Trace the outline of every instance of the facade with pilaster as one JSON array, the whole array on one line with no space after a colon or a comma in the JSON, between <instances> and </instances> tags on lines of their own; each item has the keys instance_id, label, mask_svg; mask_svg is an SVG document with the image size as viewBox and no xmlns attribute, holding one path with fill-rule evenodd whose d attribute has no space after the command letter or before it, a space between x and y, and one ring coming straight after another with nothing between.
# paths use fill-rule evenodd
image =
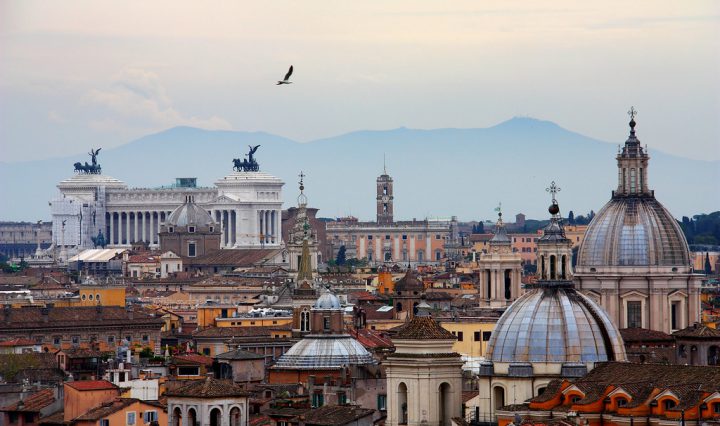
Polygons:
<instances>
[{"instance_id":1,"label":"facade with pilaster","mask_svg":"<svg viewBox=\"0 0 720 426\"><path fill-rule=\"evenodd\" d=\"M50 202L53 220L53 243L72 252L94 247L100 235L109 247L127 247L136 242L146 242L153 248L159 246L159 235L160 227L175 209L185 202L186 196L191 195L196 203L208 212L219 226L221 248L280 248L281 242L282 180L269 174L258 171L236 171L216 181L214 187L206 188L196 187L194 179L178 179L178 185L153 189L143 188L129 188L120 180L102 174L78 174L58 184L59 195Z\"/></svg>"}]
</instances>

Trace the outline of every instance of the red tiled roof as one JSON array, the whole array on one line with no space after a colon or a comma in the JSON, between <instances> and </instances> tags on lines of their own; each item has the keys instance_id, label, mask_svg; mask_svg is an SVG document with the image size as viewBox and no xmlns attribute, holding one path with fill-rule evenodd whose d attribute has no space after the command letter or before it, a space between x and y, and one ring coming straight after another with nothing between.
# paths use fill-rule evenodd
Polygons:
<instances>
[{"instance_id":1,"label":"red tiled roof","mask_svg":"<svg viewBox=\"0 0 720 426\"><path fill-rule=\"evenodd\" d=\"M36 343L28 339L22 338L14 338L12 339L11 339L0 342L0 347L6 347L27 346L34 346L35 344Z\"/></svg>"},{"instance_id":2,"label":"red tiled roof","mask_svg":"<svg viewBox=\"0 0 720 426\"><path fill-rule=\"evenodd\" d=\"M179 355L172 357L172 362L176 364L181 363L188 363L199 364L208 366L212 365L213 361L211 357L198 354L185 354L183 355Z\"/></svg>"},{"instance_id":3,"label":"red tiled roof","mask_svg":"<svg viewBox=\"0 0 720 426\"><path fill-rule=\"evenodd\" d=\"M0 333L5 330L11 330L35 328L63 328L77 326L85 326L89 324L102 325L117 325L132 324L136 326L141 324L157 326L158 332L164 323L162 319L154 316L147 312L137 309L133 313L133 319L130 319L130 314L123 306L103 306L101 307L57 307L47 308L33 307L13 308L9 309L9 315L5 316L5 321L0 321Z\"/></svg>"},{"instance_id":4,"label":"red tiled roof","mask_svg":"<svg viewBox=\"0 0 720 426\"><path fill-rule=\"evenodd\" d=\"M431 317L415 316L411 321L404 325L396 328L396 333L393 339L420 340L456 340L456 336L443 328Z\"/></svg>"},{"instance_id":5,"label":"red tiled roof","mask_svg":"<svg viewBox=\"0 0 720 426\"><path fill-rule=\"evenodd\" d=\"M343 425L347 424L373 414L375 410L352 405L327 405L309 411L301 415L305 425L316 425L320 426Z\"/></svg>"},{"instance_id":6,"label":"red tiled roof","mask_svg":"<svg viewBox=\"0 0 720 426\"><path fill-rule=\"evenodd\" d=\"M140 400L132 398L116 398L115 400L103 403L100 405L93 408L73 420L90 421L96 421L106 417L111 414L116 412L131 405Z\"/></svg>"},{"instance_id":7,"label":"red tiled roof","mask_svg":"<svg viewBox=\"0 0 720 426\"><path fill-rule=\"evenodd\" d=\"M117 386L110 382L105 380L87 380L83 381L78 381L66 382L65 384L77 390L82 391L104 390L115 389L119 389Z\"/></svg>"},{"instance_id":8,"label":"red tiled roof","mask_svg":"<svg viewBox=\"0 0 720 426\"><path fill-rule=\"evenodd\" d=\"M273 328L261 326L252 326L248 327L209 327L193 332L193 337L197 338L218 337L230 338L235 337L249 337L270 336Z\"/></svg>"},{"instance_id":9,"label":"red tiled roof","mask_svg":"<svg viewBox=\"0 0 720 426\"><path fill-rule=\"evenodd\" d=\"M137 255L132 255L128 257L128 263L159 263L160 259L159 255L139 254Z\"/></svg>"},{"instance_id":10,"label":"red tiled roof","mask_svg":"<svg viewBox=\"0 0 720 426\"><path fill-rule=\"evenodd\" d=\"M394 345L389 336L385 333L380 331L363 328L364 329L351 329L350 332L351 336L355 338L359 342L366 348L371 350L384 349L393 349Z\"/></svg>"},{"instance_id":11,"label":"red tiled roof","mask_svg":"<svg viewBox=\"0 0 720 426\"><path fill-rule=\"evenodd\" d=\"M662 341L672 341L674 340L672 336L666 333L659 331L641 328L625 328L619 330L624 342L639 342Z\"/></svg>"},{"instance_id":12,"label":"red tiled roof","mask_svg":"<svg viewBox=\"0 0 720 426\"><path fill-rule=\"evenodd\" d=\"M720 330L711 328L705 325L695 323L695 324L673 333L673 336L678 337L703 338L713 338L720 339Z\"/></svg>"},{"instance_id":13,"label":"red tiled roof","mask_svg":"<svg viewBox=\"0 0 720 426\"><path fill-rule=\"evenodd\" d=\"M280 251L278 249L227 249L223 250L217 250L203 256L188 258L183 258L184 262L189 265L217 265L239 267L249 267L259 263L273 256Z\"/></svg>"},{"instance_id":14,"label":"red tiled roof","mask_svg":"<svg viewBox=\"0 0 720 426\"><path fill-rule=\"evenodd\" d=\"M20 401L14 403L4 407L0 411L10 411L33 412L37 412L56 401L55 400L53 389L44 389L30 395L22 401L22 407L19 407Z\"/></svg>"},{"instance_id":15,"label":"red tiled roof","mask_svg":"<svg viewBox=\"0 0 720 426\"><path fill-rule=\"evenodd\" d=\"M173 390L166 392L166 396L185 397L218 398L223 398L235 396L249 396L249 393L242 388L229 381L220 380L209 377L203 380L195 381L189 384Z\"/></svg>"}]
</instances>

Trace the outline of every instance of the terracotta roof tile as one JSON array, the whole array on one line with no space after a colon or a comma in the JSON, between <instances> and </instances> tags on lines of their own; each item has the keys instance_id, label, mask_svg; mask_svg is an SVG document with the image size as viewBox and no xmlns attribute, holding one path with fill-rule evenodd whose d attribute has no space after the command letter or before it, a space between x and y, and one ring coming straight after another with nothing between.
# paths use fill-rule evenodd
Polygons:
<instances>
[{"instance_id":1,"label":"terracotta roof tile","mask_svg":"<svg viewBox=\"0 0 720 426\"><path fill-rule=\"evenodd\" d=\"M204 355L196 354L186 354L182 355L173 356L170 363L179 364L198 364L207 366L211 366L213 362L213 358Z\"/></svg>"},{"instance_id":2,"label":"terracotta roof tile","mask_svg":"<svg viewBox=\"0 0 720 426\"><path fill-rule=\"evenodd\" d=\"M96 421L106 417L139 401L138 399L130 398L119 398L102 404L91 409L85 413L72 420L78 421Z\"/></svg>"},{"instance_id":3,"label":"terracotta roof tile","mask_svg":"<svg viewBox=\"0 0 720 426\"><path fill-rule=\"evenodd\" d=\"M455 340L456 338L452 333L442 328L432 317L415 316L411 321L406 324L395 329L396 333L392 339L419 340Z\"/></svg>"},{"instance_id":4,"label":"terracotta roof tile","mask_svg":"<svg viewBox=\"0 0 720 426\"><path fill-rule=\"evenodd\" d=\"M226 249L224 250L217 250L205 255L191 258L184 258L183 261L189 265L217 265L237 267L250 267L262 262L278 253L280 249Z\"/></svg>"},{"instance_id":5,"label":"terracotta roof tile","mask_svg":"<svg viewBox=\"0 0 720 426\"><path fill-rule=\"evenodd\" d=\"M132 312L133 319L130 319L130 314L124 307L116 306L105 306L101 307L56 307L48 308L32 307L14 308L10 309L5 321L0 321L0 331L9 330L35 328L53 328L79 326L84 326L90 323L106 325L138 324L157 325L159 330L163 323L162 319L154 317L148 312L139 309ZM47 313L46 317L43 312Z\"/></svg>"},{"instance_id":6,"label":"terracotta roof tile","mask_svg":"<svg viewBox=\"0 0 720 426\"><path fill-rule=\"evenodd\" d=\"M77 390L82 391L104 390L115 389L119 389L117 386L110 382L105 380L85 380L81 381L76 381L66 382L65 384Z\"/></svg>"},{"instance_id":7,"label":"terracotta roof tile","mask_svg":"<svg viewBox=\"0 0 720 426\"><path fill-rule=\"evenodd\" d=\"M193 337L197 338L218 337L230 338L235 337L248 337L271 336L271 327L255 326L250 326L248 327L209 327L193 332Z\"/></svg>"},{"instance_id":8,"label":"terracotta roof tile","mask_svg":"<svg viewBox=\"0 0 720 426\"><path fill-rule=\"evenodd\" d=\"M711 328L705 325L696 323L684 329L674 332L672 336L679 337L702 338L716 338L720 339L720 330Z\"/></svg>"},{"instance_id":9,"label":"terracotta roof tile","mask_svg":"<svg viewBox=\"0 0 720 426\"><path fill-rule=\"evenodd\" d=\"M11 339L0 342L0 347L6 347L27 346L34 346L35 344L36 343L28 339L22 338L14 338L12 339Z\"/></svg>"},{"instance_id":10,"label":"terracotta roof tile","mask_svg":"<svg viewBox=\"0 0 720 426\"><path fill-rule=\"evenodd\" d=\"M51 404L56 400L52 389L44 389L30 395L21 402L19 401L4 407L0 411L12 411L33 412L37 412Z\"/></svg>"},{"instance_id":11,"label":"terracotta roof tile","mask_svg":"<svg viewBox=\"0 0 720 426\"><path fill-rule=\"evenodd\" d=\"M666 333L659 331L641 328L625 328L619 330L624 342L640 342L663 341L672 341L674 340L672 336Z\"/></svg>"},{"instance_id":12,"label":"terracotta roof tile","mask_svg":"<svg viewBox=\"0 0 720 426\"><path fill-rule=\"evenodd\" d=\"M170 397L189 397L212 398L222 398L236 396L246 397L250 394L242 388L233 384L231 381L224 381L209 377L203 380L195 381L189 384L173 390L166 392L166 395Z\"/></svg>"},{"instance_id":13,"label":"terracotta roof tile","mask_svg":"<svg viewBox=\"0 0 720 426\"><path fill-rule=\"evenodd\" d=\"M301 417L305 425L316 425L321 426L344 425L362 418L373 414L376 410L372 409L368 409L353 405L327 405L309 411L302 415Z\"/></svg>"}]
</instances>

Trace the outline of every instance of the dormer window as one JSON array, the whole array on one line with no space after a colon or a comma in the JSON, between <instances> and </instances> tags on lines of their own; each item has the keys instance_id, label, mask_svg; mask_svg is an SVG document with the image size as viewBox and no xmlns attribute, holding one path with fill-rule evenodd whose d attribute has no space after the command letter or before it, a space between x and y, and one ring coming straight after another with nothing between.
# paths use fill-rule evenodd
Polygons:
<instances>
[{"instance_id":1,"label":"dormer window","mask_svg":"<svg viewBox=\"0 0 720 426\"><path fill-rule=\"evenodd\" d=\"M189 226L188 228L188 232L191 233L195 233L195 226Z\"/></svg>"},{"instance_id":2,"label":"dormer window","mask_svg":"<svg viewBox=\"0 0 720 426\"><path fill-rule=\"evenodd\" d=\"M168 231L169 233L173 233L174 231L174 227L170 226L169 228L168 226Z\"/></svg>"},{"instance_id":3,"label":"dormer window","mask_svg":"<svg viewBox=\"0 0 720 426\"><path fill-rule=\"evenodd\" d=\"M214 232L214 226L210 226L209 228L209 232L212 232L210 233Z\"/></svg>"},{"instance_id":4,"label":"dormer window","mask_svg":"<svg viewBox=\"0 0 720 426\"><path fill-rule=\"evenodd\" d=\"M676 405L677 405L675 401L671 399L666 399L663 403L664 409L667 410L673 409Z\"/></svg>"}]
</instances>

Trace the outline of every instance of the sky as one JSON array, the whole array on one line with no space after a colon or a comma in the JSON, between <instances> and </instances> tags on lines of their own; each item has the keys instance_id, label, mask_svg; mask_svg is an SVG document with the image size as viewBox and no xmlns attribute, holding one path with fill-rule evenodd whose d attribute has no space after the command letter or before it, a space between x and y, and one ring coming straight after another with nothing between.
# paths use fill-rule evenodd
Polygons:
<instances>
[{"instance_id":1,"label":"sky","mask_svg":"<svg viewBox=\"0 0 720 426\"><path fill-rule=\"evenodd\" d=\"M438 1L416 0L380 1L188 1L0 0L0 163L49 158L87 152L89 146L110 148L174 126L269 132L303 142L357 130L398 128L488 127L518 115L545 119L587 136L608 141L624 141L629 106L635 106L644 142L661 151L695 159L720 160L720 1L635 1ZM295 68L292 85L275 86L291 63Z\"/></svg>"}]
</instances>

